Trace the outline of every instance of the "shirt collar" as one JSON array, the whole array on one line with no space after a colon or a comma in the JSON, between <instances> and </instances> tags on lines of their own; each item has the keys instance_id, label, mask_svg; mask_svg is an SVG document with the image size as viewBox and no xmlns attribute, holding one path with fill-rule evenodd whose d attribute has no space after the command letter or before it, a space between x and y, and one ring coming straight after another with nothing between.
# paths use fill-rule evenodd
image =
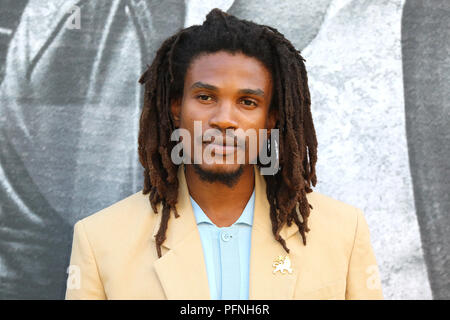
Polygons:
<instances>
[{"instance_id":1,"label":"shirt collar","mask_svg":"<svg viewBox=\"0 0 450 320\"><path fill-rule=\"evenodd\" d=\"M252 227L253 221L254 210L255 194L255 189L253 192L247 204L242 213L238 219L233 225L238 224L246 224ZM201 223L206 223L214 225L214 224L204 212L190 195L190 198L195 217L198 226Z\"/></svg>"}]
</instances>

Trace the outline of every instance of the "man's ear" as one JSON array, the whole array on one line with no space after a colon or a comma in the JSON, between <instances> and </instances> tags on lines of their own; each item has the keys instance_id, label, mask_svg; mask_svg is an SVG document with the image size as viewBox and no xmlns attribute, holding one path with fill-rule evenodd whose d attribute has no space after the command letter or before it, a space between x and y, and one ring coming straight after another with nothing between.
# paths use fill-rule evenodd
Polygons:
<instances>
[{"instance_id":1,"label":"man's ear","mask_svg":"<svg viewBox=\"0 0 450 320\"><path fill-rule=\"evenodd\" d=\"M181 99L176 99L171 102L171 113L175 128L179 128L180 124L181 105Z\"/></svg>"}]
</instances>

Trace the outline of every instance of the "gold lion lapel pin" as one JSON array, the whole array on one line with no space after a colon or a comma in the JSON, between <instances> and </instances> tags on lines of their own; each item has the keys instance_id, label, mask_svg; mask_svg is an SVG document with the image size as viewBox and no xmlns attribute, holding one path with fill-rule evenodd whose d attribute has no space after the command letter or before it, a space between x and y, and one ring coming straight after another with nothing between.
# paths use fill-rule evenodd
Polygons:
<instances>
[{"instance_id":1,"label":"gold lion lapel pin","mask_svg":"<svg viewBox=\"0 0 450 320\"><path fill-rule=\"evenodd\" d=\"M293 272L291 268L291 261L288 255L287 255L283 258L282 254L281 256L280 254L274 261L273 266L275 269L273 270L273 274L274 274L278 271L280 271L281 274L285 274L289 273L290 274Z\"/></svg>"}]
</instances>

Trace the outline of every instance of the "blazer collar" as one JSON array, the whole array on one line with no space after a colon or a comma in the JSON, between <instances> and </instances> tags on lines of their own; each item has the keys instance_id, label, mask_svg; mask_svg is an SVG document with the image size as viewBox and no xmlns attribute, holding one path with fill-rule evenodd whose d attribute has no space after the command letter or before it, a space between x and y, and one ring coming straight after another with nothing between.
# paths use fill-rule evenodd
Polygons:
<instances>
[{"instance_id":1,"label":"blazer collar","mask_svg":"<svg viewBox=\"0 0 450 320\"><path fill-rule=\"evenodd\" d=\"M172 214L169 220L166 235L166 239L162 245L162 257L154 261L154 267L168 299L210 299L207 274L201 241L190 199L182 164L178 171L178 178L179 184L177 210L179 217L175 218ZM274 239L269 213L270 209L266 194L266 183L264 177L259 173L259 169L255 164L255 205L251 241L249 299L292 299L294 292L294 288L298 274L297 269L293 264L293 273L284 275L272 273L273 269L272 263L275 258L286 253L279 242ZM280 235L286 240L298 231L298 227L294 222L290 227L286 226L281 230ZM161 203L158 207L158 214L151 239L154 241L161 222Z\"/></svg>"}]
</instances>

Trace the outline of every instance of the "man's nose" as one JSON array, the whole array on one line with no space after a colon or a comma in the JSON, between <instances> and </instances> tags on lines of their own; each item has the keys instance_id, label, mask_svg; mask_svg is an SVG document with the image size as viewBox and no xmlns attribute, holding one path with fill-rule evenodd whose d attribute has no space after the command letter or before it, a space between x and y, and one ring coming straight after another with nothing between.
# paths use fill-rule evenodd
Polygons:
<instances>
[{"instance_id":1,"label":"man's nose","mask_svg":"<svg viewBox=\"0 0 450 320\"><path fill-rule=\"evenodd\" d=\"M238 124L236 120L236 112L234 104L230 101L223 101L215 107L216 109L209 121L209 127L224 131L227 129L238 129Z\"/></svg>"}]
</instances>

